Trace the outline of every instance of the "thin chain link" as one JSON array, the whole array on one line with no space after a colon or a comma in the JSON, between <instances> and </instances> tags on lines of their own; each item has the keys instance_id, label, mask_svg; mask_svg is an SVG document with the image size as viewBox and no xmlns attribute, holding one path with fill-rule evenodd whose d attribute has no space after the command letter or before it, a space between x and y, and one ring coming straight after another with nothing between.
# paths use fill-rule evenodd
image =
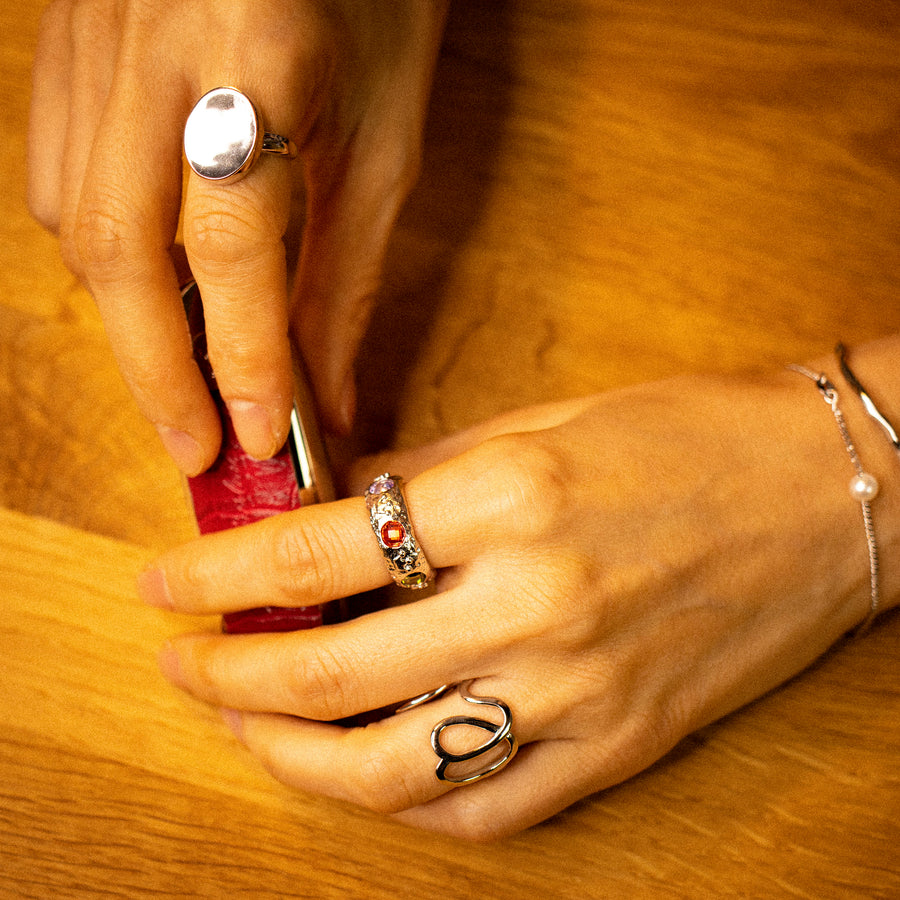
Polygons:
<instances>
[{"instance_id":1,"label":"thin chain link","mask_svg":"<svg viewBox=\"0 0 900 900\"><path fill-rule=\"evenodd\" d=\"M858 476L862 476L866 474L848 430L844 417L839 407L839 393L831 381L824 375L798 365L789 365L788 368L813 380L831 410L839 429L848 454ZM868 550L870 574L870 605L868 615L856 631L857 635L861 635L868 630L878 611L880 604L879 575L880 565L870 500L863 499L859 501L861 505Z\"/></svg>"}]
</instances>

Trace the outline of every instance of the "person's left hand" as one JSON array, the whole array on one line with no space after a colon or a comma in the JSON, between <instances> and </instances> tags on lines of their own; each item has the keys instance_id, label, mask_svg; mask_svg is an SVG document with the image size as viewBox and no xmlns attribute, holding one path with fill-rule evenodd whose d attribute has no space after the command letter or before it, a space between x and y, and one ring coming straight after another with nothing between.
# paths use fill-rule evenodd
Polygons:
<instances>
[{"instance_id":1,"label":"person's left hand","mask_svg":"<svg viewBox=\"0 0 900 900\"><path fill-rule=\"evenodd\" d=\"M354 802L425 828L481 840L503 836L548 817L585 795L622 781L660 758L687 734L737 708L799 671L864 616L868 601L864 558L847 565L847 548L859 545L858 511L840 474L847 461L816 391L794 374L764 384L697 379L650 385L509 415L429 448L368 462L359 470L358 490L385 469L408 476L407 499L419 541L439 575L436 593L341 624L288 634L184 636L163 650L162 669L178 686L223 709L238 736L280 780L303 789ZM361 496L292 512L236 530L211 535L168 553L141 577L142 595L152 604L192 614L223 613L260 605L308 606L376 588L390 581ZM471 678L473 694L499 698L509 705L521 751L501 773L459 788L437 779L431 729L444 717L474 713L455 693L360 728L334 723ZM447 731L448 750L471 749L486 737ZM773 504L770 485L790 485Z\"/></svg>"}]
</instances>

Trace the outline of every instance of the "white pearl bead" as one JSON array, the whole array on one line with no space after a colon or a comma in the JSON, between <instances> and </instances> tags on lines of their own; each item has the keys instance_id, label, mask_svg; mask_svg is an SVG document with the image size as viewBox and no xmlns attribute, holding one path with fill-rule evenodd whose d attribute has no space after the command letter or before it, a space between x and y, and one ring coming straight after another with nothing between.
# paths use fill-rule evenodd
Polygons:
<instances>
[{"instance_id":1,"label":"white pearl bead","mask_svg":"<svg viewBox=\"0 0 900 900\"><path fill-rule=\"evenodd\" d=\"M876 498L879 492L879 483L875 477L864 472L853 477L850 482L849 487L850 494L852 498L862 503L871 501Z\"/></svg>"}]
</instances>

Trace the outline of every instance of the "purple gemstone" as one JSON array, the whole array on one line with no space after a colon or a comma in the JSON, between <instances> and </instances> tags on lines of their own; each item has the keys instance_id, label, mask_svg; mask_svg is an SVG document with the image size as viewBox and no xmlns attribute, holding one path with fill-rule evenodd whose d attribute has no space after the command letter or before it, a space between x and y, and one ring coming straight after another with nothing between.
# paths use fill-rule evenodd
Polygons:
<instances>
[{"instance_id":1,"label":"purple gemstone","mask_svg":"<svg viewBox=\"0 0 900 900\"><path fill-rule=\"evenodd\" d=\"M394 489L395 483L393 480L381 477L377 479L369 486L369 494L380 494L385 493Z\"/></svg>"}]
</instances>

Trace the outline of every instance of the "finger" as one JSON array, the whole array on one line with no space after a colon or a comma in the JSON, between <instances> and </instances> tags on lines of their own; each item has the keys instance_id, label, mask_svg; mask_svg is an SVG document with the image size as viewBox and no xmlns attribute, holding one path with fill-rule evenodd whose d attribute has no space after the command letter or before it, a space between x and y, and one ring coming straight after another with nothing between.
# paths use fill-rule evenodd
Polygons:
<instances>
[{"instance_id":1,"label":"finger","mask_svg":"<svg viewBox=\"0 0 900 900\"><path fill-rule=\"evenodd\" d=\"M592 396L534 406L506 413L453 434L425 446L398 451L394 450L355 461L347 479L353 490L363 493L374 471L397 471L409 480L427 470L449 461L487 441L508 434L519 434L550 429L565 424L588 410L596 401Z\"/></svg>"},{"instance_id":2,"label":"finger","mask_svg":"<svg viewBox=\"0 0 900 900\"><path fill-rule=\"evenodd\" d=\"M391 581L371 528L364 501L360 498L309 506L295 512L274 516L246 526L210 534L167 552L139 577L139 589L145 602L184 613L200 615L231 612L261 606L311 606L374 589Z\"/></svg>"},{"instance_id":3,"label":"finger","mask_svg":"<svg viewBox=\"0 0 900 900\"><path fill-rule=\"evenodd\" d=\"M338 432L349 432L354 416L356 397L353 363L369 320L380 281L388 239L402 205L419 175L421 143L431 84L447 4L427 4L410 11L403 50L392 60L387 71L373 75L371 104L337 161L327 135L323 146L311 146L307 153L308 215L296 288L295 324L303 355L310 369L312 383L327 426Z\"/></svg>"},{"instance_id":4,"label":"finger","mask_svg":"<svg viewBox=\"0 0 900 900\"><path fill-rule=\"evenodd\" d=\"M245 177L235 183L216 183L191 172L188 180L183 229L185 249L204 302L208 351L217 382L244 450L256 458L268 458L280 449L286 439L292 403L292 355L289 337L285 235L290 221L293 183L299 180L299 162L262 154ZM260 74L245 70L234 72L208 66L203 76L203 90L236 83L258 111L260 129L287 136L302 148L328 85L332 50L322 25L312 19L276 38L264 29L243 51L249 60L262 60L266 69ZM231 58L234 49L230 47L215 58Z\"/></svg>"},{"instance_id":5,"label":"finger","mask_svg":"<svg viewBox=\"0 0 900 900\"><path fill-rule=\"evenodd\" d=\"M283 237L287 227L291 203L290 161L262 158L246 178L234 185L218 185L191 174L185 206L184 237L188 258L203 297L209 355L217 382L243 448L255 458L269 458L282 446L286 437L292 400L291 353L288 334L286 261Z\"/></svg>"},{"instance_id":6,"label":"finger","mask_svg":"<svg viewBox=\"0 0 900 900\"><path fill-rule=\"evenodd\" d=\"M397 820L414 827L479 842L498 840L545 820L589 794L623 782L652 764L670 748L654 743L643 719L624 721L598 738L553 737L553 717L541 711L540 692L531 691L513 698L501 693L513 710L512 731L521 749L501 771L474 783L453 785L437 780L436 769L438 758L431 748L431 730L447 715L472 715L472 709L451 696L361 728L353 729L277 715L227 711L224 717L236 735L277 780L296 788L394 815ZM481 729L465 729L448 741L451 728L442 732L442 744L453 754L475 749L485 739ZM475 716L499 723L494 712L474 712ZM483 694L500 693L500 689L483 690L479 679L473 692ZM480 766L479 759L458 766Z\"/></svg>"},{"instance_id":7,"label":"finger","mask_svg":"<svg viewBox=\"0 0 900 900\"><path fill-rule=\"evenodd\" d=\"M177 228L181 183L181 125L185 103L185 87L177 77L167 78L165 69L153 57L152 47L146 59L125 57L102 118L85 177L75 224L75 243L82 270L92 292L123 375L144 415L155 424L170 454L187 474L196 474L208 466L217 454L221 435L219 418L192 354L170 249ZM159 75L148 82L139 75L154 70Z\"/></svg>"},{"instance_id":8,"label":"finger","mask_svg":"<svg viewBox=\"0 0 900 900\"><path fill-rule=\"evenodd\" d=\"M571 741L543 741L523 748L509 765L496 775L472 785L462 785L459 790L446 793L420 805L396 812L394 818L412 827L478 842L496 841L546 820L604 785L593 783L591 774L596 767L596 758L585 757Z\"/></svg>"},{"instance_id":9,"label":"finger","mask_svg":"<svg viewBox=\"0 0 900 900\"><path fill-rule=\"evenodd\" d=\"M175 227L180 186L180 149L169 141L174 111L163 103L178 96L176 86L155 80L132 91L123 79L107 106L120 27L116 5L56 3L48 8L42 45L36 56L36 91L32 122L31 202L36 214L50 226L60 225L62 254L70 268L86 281L94 293L124 375L145 414L156 423L169 450L184 470L194 475L214 458L219 439L219 424L190 355L177 290L167 252ZM180 411L165 394L160 398L159 385L182 398ZM183 397L200 390L198 402L185 404ZM184 423L191 419L195 437L188 434ZM167 71L167 67L149 66L150 71ZM162 113L163 119L152 120L152 113Z\"/></svg>"},{"instance_id":10,"label":"finger","mask_svg":"<svg viewBox=\"0 0 900 900\"><path fill-rule=\"evenodd\" d=\"M484 727L453 725L441 731L441 745L450 753L463 754L478 749L491 739L504 720L497 708L467 704L454 692L443 698L411 711L391 716L363 727L351 728L276 715L231 712L225 717L242 741L277 779L296 788L350 802L383 813L394 813L416 807L454 791L459 785L437 778L436 769L440 760L431 745L433 728L450 716L473 717L484 722ZM503 739L494 750L479 758L455 764L459 774L475 773L487 763L500 762L511 750ZM527 753L512 757L509 767L480 782L460 786L469 802L489 783L500 781ZM519 744L529 744L535 737L523 720L524 731L514 729Z\"/></svg>"},{"instance_id":11,"label":"finger","mask_svg":"<svg viewBox=\"0 0 900 900\"><path fill-rule=\"evenodd\" d=\"M78 216L85 178L95 146L100 143L116 144L109 133L102 130L102 121L115 73L115 63L120 38L118 8L108 0L90 3L72 3L67 28L71 66L67 103L68 119L60 170L61 190L59 213L60 249L63 260L70 270L83 281L87 281L78 245L80 221Z\"/></svg>"},{"instance_id":12,"label":"finger","mask_svg":"<svg viewBox=\"0 0 900 900\"><path fill-rule=\"evenodd\" d=\"M370 590L391 581L362 497L328 504L314 505L239 528L206 536L165 553L140 579L142 596L153 605L194 614L224 613L263 605L309 606ZM549 526L558 511L555 499L562 478L558 469L563 463L548 452L524 443L522 435L504 435L487 441L459 457L422 474L406 486L407 503L418 543L432 565L438 569L462 564L483 556L507 551L516 556L533 531Z\"/></svg>"},{"instance_id":13,"label":"finger","mask_svg":"<svg viewBox=\"0 0 900 900\"><path fill-rule=\"evenodd\" d=\"M564 713L558 725L552 717L546 718L552 725L529 728L529 719L541 705L538 701L525 707L522 715L515 714L513 733L543 735L539 742L528 742L506 768L493 777L440 796L420 806L397 812L395 818L413 827L477 841L497 840L546 820L588 795L622 783L650 766L670 751L679 738L671 739L661 734L646 714L645 708L623 709L620 697L612 704L616 713L608 720L591 722L586 734L573 733ZM568 697L563 687L548 703L551 708ZM543 692L532 689L531 696L539 696Z\"/></svg>"},{"instance_id":14,"label":"finger","mask_svg":"<svg viewBox=\"0 0 900 900\"><path fill-rule=\"evenodd\" d=\"M428 736L417 733L401 755L391 757L392 749L378 725L368 726L368 736L356 729L349 731L336 726L278 716L238 714L239 726L235 729L242 741L272 775L283 783L298 789L365 807L383 813L393 813L424 802L449 790L451 786L437 781L429 754ZM374 750L365 738L374 739L377 732L382 741ZM418 747L418 754L408 752L410 747ZM327 758L333 765L322 765Z\"/></svg>"},{"instance_id":15,"label":"finger","mask_svg":"<svg viewBox=\"0 0 900 900\"><path fill-rule=\"evenodd\" d=\"M174 639L164 652L160 665L172 681L188 692L213 705L258 711L283 712L327 722L387 706L433 690L436 686L502 671L517 671L524 664L530 667L529 678L538 678L537 662L552 680L559 675L546 658L547 647L569 638L578 627L552 627L529 611L526 591L515 591L516 578L538 580L542 566L529 567L511 559L501 563L491 559L489 578L482 572L467 583L403 606L391 607L340 624L284 634L241 635L197 634ZM560 710L566 705L564 697L552 706ZM538 721L538 712L531 712L531 722ZM557 690L553 687L543 693L548 697Z\"/></svg>"},{"instance_id":16,"label":"finger","mask_svg":"<svg viewBox=\"0 0 900 900\"><path fill-rule=\"evenodd\" d=\"M458 641L449 641L449 636L460 633L460 594L449 592L419 601L411 607L389 608L341 624L288 633L229 636L217 634L198 634L176 637L164 649L159 660L162 670L172 682L199 699L216 706L243 710L286 713L320 721L333 721L400 703L443 684L464 680L485 668L484 654L505 636L504 623L494 619L484 623L478 644L467 639L471 632L466 628Z\"/></svg>"},{"instance_id":17,"label":"finger","mask_svg":"<svg viewBox=\"0 0 900 900\"><path fill-rule=\"evenodd\" d=\"M32 72L32 91L29 123L27 197L29 209L34 217L48 229L55 231L59 229L64 148L69 120L69 95L71 56L68 37L69 3L53 2L43 12Z\"/></svg>"},{"instance_id":18,"label":"finger","mask_svg":"<svg viewBox=\"0 0 900 900\"><path fill-rule=\"evenodd\" d=\"M292 396L287 287L284 238L289 224L293 185L302 183L302 162L262 155L247 176L237 183L217 185L190 174L184 222L185 247L204 300L210 356L219 386L244 449L253 456L266 457L278 450L287 434ZM221 85L236 85L250 100L259 112L261 129L289 137L303 154L311 132L321 131L324 143L335 142L336 123L320 124L319 115L333 113L334 99L343 95L347 85L335 82L343 49L335 39L334 21L321 4L283 4L285 15L260 28L259 16L225 14L221 34L212 37L216 51L208 59L230 62L225 66L209 63L200 68L202 91Z\"/></svg>"},{"instance_id":19,"label":"finger","mask_svg":"<svg viewBox=\"0 0 900 900\"><path fill-rule=\"evenodd\" d=\"M352 155L364 157L324 192L320 184L308 184L309 204L296 290L297 304L294 314L302 351L326 426L341 434L351 430L357 400L352 365L369 321L379 285L388 239L401 206L413 181L416 164L402 157L403 145L399 139L397 148L356 149ZM382 171L372 172L373 162L365 153L398 153ZM314 173L309 177L328 181L330 175Z\"/></svg>"}]
</instances>

